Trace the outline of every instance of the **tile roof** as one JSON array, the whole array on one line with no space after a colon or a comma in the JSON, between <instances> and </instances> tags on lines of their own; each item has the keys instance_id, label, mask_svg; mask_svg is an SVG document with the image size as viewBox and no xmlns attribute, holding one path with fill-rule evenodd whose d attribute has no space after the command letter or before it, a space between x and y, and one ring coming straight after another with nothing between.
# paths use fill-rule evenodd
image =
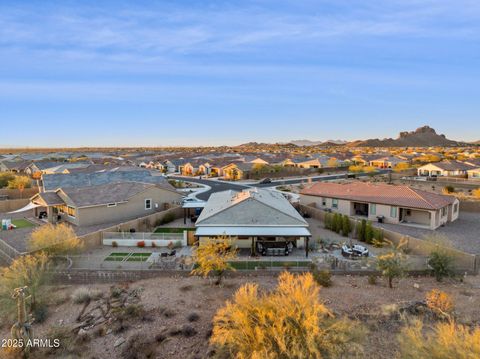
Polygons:
<instances>
[{"instance_id":1,"label":"tile roof","mask_svg":"<svg viewBox=\"0 0 480 359\"><path fill-rule=\"evenodd\" d=\"M431 210L437 210L455 202L455 197L428 192L416 189L406 186L382 184L376 184L359 182L340 184L332 183L318 182L303 189L300 193L304 195L309 195L374 203Z\"/></svg>"},{"instance_id":2,"label":"tile roof","mask_svg":"<svg viewBox=\"0 0 480 359\"><path fill-rule=\"evenodd\" d=\"M465 171L473 168L472 167L472 166L463 162L446 160L445 161L433 163L431 164L443 170L448 171L456 171L454 170Z\"/></svg>"}]
</instances>

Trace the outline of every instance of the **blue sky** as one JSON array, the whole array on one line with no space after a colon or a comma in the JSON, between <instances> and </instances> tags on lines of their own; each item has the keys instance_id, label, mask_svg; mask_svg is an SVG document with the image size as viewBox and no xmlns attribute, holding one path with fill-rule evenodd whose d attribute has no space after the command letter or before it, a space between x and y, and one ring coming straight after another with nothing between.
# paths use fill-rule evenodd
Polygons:
<instances>
[{"instance_id":1,"label":"blue sky","mask_svg":"<svg viewBox=\"0 0 480 359\"><path fill-rule=\"evenodd\" d=\"M249 141L284 141L292 139L346 139L395 137L400 132L428 124L453 139L480 140L480 3L476 0L439 0L223 1L57 1L4 1L0 1L0 146L137 146L236 144Z\"/></svg>"}]
</instances>

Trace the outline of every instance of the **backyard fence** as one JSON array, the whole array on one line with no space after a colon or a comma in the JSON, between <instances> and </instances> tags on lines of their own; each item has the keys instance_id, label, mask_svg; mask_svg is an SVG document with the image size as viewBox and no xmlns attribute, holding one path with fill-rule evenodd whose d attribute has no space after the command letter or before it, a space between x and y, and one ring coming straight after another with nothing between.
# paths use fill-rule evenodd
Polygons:
<instances>
[{"instance_id":1,"label":"backyard fence","mask_svg":"<svg viewBox=\"0 0 480 359\"><path fill-rule=\"evenodd\" d=\"M16 258L23 254L21 253L17 250L2 240L0 238L0 258L8 264L12 264L10 263Z\"/></svg>"}]
</instances>

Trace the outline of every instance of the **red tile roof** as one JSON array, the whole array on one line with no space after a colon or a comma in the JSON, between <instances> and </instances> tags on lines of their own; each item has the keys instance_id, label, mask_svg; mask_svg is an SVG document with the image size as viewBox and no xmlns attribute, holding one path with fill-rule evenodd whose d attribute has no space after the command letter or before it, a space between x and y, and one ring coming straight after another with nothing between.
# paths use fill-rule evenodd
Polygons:
<instances>
[{"instance_id":1,"label":"red tile roof","mask_svg":"<svg viewBox=\"0 0 480 359\"><path fill-rule=\"evenodd\" d=\"M455 197L428 192L416 189L406 186L382 184L376 184L359 182L340 184L332 183L318 182L303 189L300 193L306 195L343 199L355 201L366 202L429 210L437 210L455 202Z\"/></svg>"}]
</instances>

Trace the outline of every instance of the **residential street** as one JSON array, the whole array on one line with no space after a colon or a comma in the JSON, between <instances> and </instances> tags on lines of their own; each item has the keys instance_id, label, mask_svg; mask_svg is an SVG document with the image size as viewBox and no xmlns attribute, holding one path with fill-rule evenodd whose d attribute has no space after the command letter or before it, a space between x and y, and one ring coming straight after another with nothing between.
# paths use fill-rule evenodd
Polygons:
<instances>
[{"instance_id":1,"label":"residential street","mask_svg":"<svg viewBox=\"0 0 480 359\"><path fill-rule=\"evenodd\" d=\"M309 177L290 179L276 180L266 184L243 184L232 182L223 181L208 179L198 179L198 177L168 176L168 178L178 180L197 183L209 186L211 189L196 196L199 200L208 200L208 199L212 193L219 192L231 189L232 190L240 191L247 188L254 187L260 187L265 188L283 185L306 183L309 179L313 182L320 181L341 179L345 178L346 173L339 173L341 174L315 176ZM378 174L388 173L388 170L378 170ZM356 174L358 176L366 175L363 173L361 174Z\"/></svg>"}]
</instances>

